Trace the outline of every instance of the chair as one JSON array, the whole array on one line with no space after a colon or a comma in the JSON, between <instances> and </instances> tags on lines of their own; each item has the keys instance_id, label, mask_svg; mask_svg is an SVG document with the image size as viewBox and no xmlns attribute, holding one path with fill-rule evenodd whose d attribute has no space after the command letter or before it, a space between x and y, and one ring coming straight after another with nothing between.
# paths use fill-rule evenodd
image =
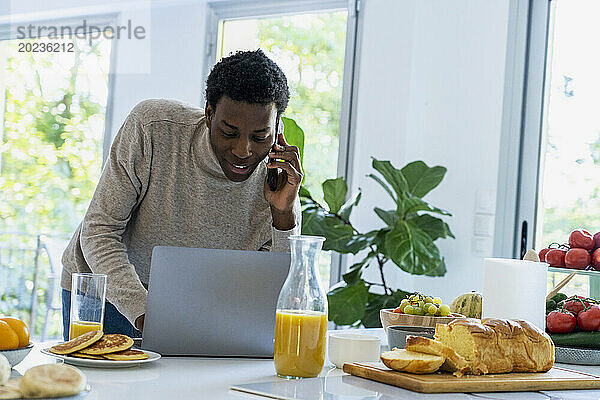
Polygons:
<instances>
[{"instance_id":1,"label":"chair","mask_svg":"<svg viewBox=\"0 0 600 400\"><path fill-rule=\"evenodd\" d=\"M60 293L60 283L62 271L62 255L69 242L68 240L49 237L40 237L38 244L38 252L36 256L38 258L42 251L45 252L48 258L50 269L47 277L48 283L45 296L46 302L46 309L44 321L41 334L41 341L45 341L49 316L51 312L62 310L62 305ZM37 278L37 270L34 280L34 293L36 293L38 285ZM32 307L32 327L35 320L35 307ZM34 302L37 297L34 294Z\"/></svg>"}]
</instances>

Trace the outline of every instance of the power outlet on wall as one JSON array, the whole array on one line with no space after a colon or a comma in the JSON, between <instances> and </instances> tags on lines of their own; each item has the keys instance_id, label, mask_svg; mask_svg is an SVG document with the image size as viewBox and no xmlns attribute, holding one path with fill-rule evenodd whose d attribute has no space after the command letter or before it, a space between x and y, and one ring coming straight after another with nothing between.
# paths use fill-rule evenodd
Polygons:
<instances>
[{"instance_id":1,"label":"power outlet on wall","mask_svg":"<svg viewBox=\"0 0 600 400\"><path fill-rule=\"evenodd\" d=\"M476 192L475 210L473 227L472 248L472 254L481 255L487 256L492 254L493 246L493 237L495 218L495 196L492 190L481 190Z\"/></svg>"}]
</instances>

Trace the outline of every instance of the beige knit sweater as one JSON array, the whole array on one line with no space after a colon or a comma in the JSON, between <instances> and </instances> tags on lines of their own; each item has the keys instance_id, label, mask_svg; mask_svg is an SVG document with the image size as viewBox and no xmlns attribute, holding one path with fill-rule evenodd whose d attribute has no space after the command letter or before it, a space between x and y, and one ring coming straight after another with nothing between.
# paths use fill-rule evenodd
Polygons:
<instances>
[{"instance_id":1,"label":"beige knit sweater","mask_svg":"<svg viewBox=\"0 0 600 400\"><path fill-rule=\"evenodd\" d=\"M300 209L298 201L294 210L297 217L296 227L288 231L280 231L272 227L270 208L264 197L263 186L267 168L262 162L245 182L232 182L226 178L210 146L209 135L202 110L180 102L160 99L143 101L137 105L126 119L113 142L108 159L84 219L76 230L62 258L63 268L61 287L71 290L71 273L78 272L104 273L108 275L107 298L133 325L137 317L145 313L152 247L159 245L227 249L289 251L288 236L299 233Z\"/></svg>"}]
</instances>

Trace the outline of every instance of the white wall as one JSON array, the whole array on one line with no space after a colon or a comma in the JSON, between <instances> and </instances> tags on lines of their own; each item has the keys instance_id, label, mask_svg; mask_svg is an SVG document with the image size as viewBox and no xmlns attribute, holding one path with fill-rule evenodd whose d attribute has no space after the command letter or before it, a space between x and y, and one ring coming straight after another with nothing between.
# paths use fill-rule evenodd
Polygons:
<instances>
[{"instance_id":1,"label":"white wall","mask_svg":"<svg viewBox=\"0 0 600 400\"><path fill-rule=\"evenodd\" d=\"M392 203L375 182L364 176L371 170L371 157L390 160L398 168L413 160L423 160L429 165L441 165L449 168L446 178L426 199L435 205L453 212L453 217L447 220L456 238L437 241L446 260L448 272L444 278L413 277L389 263L386 268L386 279L393 287L441 295L447 302L459 293L482 288L482 258L492 254L492 239L477 235L476 247L474 234L475 214L481 223L491 223L489 233L493 232L501 123L508 13L508 0L456 0L450 1L428 0L366 0L364 4L364 22L360 57L356 133L352 182L354 188L363 188L363 199L353 217L362 232L382 225L372 210L375 206L392 208ZM367 278L378 281L378 275L372 270Z\"/></svg>"},{"instance_id":2,"label":"white wall","mask_svg":"<svg viewBox=\"0 0 600 400\"><path fill-rule=\"evenodd\" d=\"M372 207L392 208L391 202L377 185L364 177L371 171L371 156L390 160L398 167L419 158L431 165L443 165L449 169L445 181L426 198L437 206L450 210L455 215L447 221L457 238L437 241L447 262L448 274L443 278L412 277L389 263L386 273L388 281L395 287L439 294L447 301L461 292L482 288L482 257L491 255L492 239L479 236L480 251L474 245L475 214L483 222L492 221L495 208L509 0L362 0L361 12L363 20L359 64L355 142L353 160L352 185L363 189L363 198L353 217L358 227L364 231L381 225ZM51 2L44 0L12 0L8 9L0 6L0 21L21 20L29 16L44 17L119 11L121 22L129 19L150 25L149 36L145 43L116 42L116 70L110 131L114 135L129 111L139 100L152 97L175 98L195 104L202 104L204 85L205 22L206 0L191 1L183 0L104 1L101 5L91 0L62 0Z\"/></svg>"},{"instance_id":3,"label":"white wall","mask_svg":"<svg viewBox=\"0 0 600 400\"><path fill-rule=\"evenodd\" d=\"M114 135L133 106L141 100L149 98L173 98L193 104L202 105L204 85L203 78L205 38L204 30L205 20L205 1L194 4L183 4L170 7L153 8L150 13L151 31L149 54L145 51L140 55L135 50L135 45L126 41L118 41L116 75L113 96L113 107L112 130ZM124 22L130 17L135 20L135 15L144 11L129 11L120 15ZM132 66L139 65L140 72L132 71ZM138 64L141 62L149 62L149 66ZM127 71L123 74L120 70ZM141 60L136 57L141 56Z\"/></svg>"}]
</instances>

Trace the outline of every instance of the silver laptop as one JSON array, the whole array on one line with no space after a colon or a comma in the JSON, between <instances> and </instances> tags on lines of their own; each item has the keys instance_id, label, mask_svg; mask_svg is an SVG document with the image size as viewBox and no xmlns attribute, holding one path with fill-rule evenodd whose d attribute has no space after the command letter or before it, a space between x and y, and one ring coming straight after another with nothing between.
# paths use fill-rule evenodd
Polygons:
<instances>
[{"instance_id":1,"label":"silver laptop","mask_svg":"<svg viewBox=\"0 0 600 400\"><path fill-rule=\"evenodd\" d=\"M273 357L274 329L276 306L278 295L289 270L290 254L284 253L157 246L153 249L149 282L147 305L143 335L142 348L168 355L251 357Z\"/></svg>"}]
</instances>

